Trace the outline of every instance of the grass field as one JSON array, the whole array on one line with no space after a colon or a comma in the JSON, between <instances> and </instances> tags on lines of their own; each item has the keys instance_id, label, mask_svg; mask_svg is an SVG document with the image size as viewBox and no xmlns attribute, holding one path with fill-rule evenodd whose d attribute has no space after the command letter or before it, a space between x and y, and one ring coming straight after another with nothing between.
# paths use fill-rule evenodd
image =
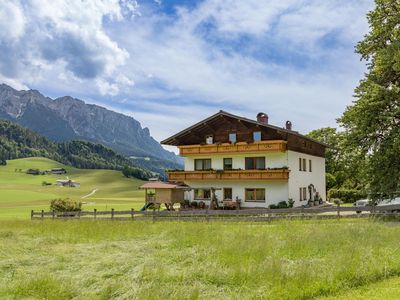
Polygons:
<instances>
[{"instance_id":1,"label":"grass field","mask_svg":"<svg viewBox=\"0 0 400 300\"><path fill-rule=\"evenodd\" d=\"M11 299L31 298L36 299L133 299L325 299L399 299L400 254L399 249L400 226L391 224L364 220L284 221L268 224L262 223L183 222L126 222L1 220L0 225L0 299Z\"/></svg>"},{"instance_id":2,"label":"grass field","mask_svg":"<svg viewBox=\"0 0 400 300\"><path fill-rule=\"evenodd\" d=\"M246 299L400 299L400 224L359 219L349 220L280 221L269 223L178 222L118 221L29 221L30 210L48 210L50 199L67 197L76 201L84 201L93 204L84 204L84 209L117 209L140 208L143 204L144 192L137 189L142 181L124 178L120 172L107 170L83 170L66 167L70 178L81 183L81 188L69 188L54 186L42 186L42 181L53 182L66 176L44 175L36 176L14 171L20 169L37 168L44 170L63 166L56 162L41 158L10 160L7 166L0 166L0 299ZM89 198L81 199L95 189L99 190Z\"/></svg>"},{"instance_id":3,"label":"grass field","mask_svg":"<svg viewBox=\"0 0 400 300\"><path fill-rule=\"evenodd\" d=\"M0 219L9 218L29 218L31 209L38 210L49 210L49 205L51 200L57 198L69 198L75 201L82 201L95 204L84 204L83 209L91 209L95 208L102 210L114 208L119 209L142 208L144 201L144 192L137 189L142 182L139 180L125 178L120 171L104 170L86 170L65 166L57 162L43 158L29 158L8 161L6 166L0 166ZM15 171L20 169L25 170L31 168L37 168L41 170L47 170L57 167L63 167L67 170L69 178L82 184L80 188L71 188L55 186L42 186L42 182L46 181L54 184L57 179L65 179L67 175L28 175L23 172ZM89 194L97 188L97 192L91 196L84 199L80 198Z\"/></svg>"}]
</instances>

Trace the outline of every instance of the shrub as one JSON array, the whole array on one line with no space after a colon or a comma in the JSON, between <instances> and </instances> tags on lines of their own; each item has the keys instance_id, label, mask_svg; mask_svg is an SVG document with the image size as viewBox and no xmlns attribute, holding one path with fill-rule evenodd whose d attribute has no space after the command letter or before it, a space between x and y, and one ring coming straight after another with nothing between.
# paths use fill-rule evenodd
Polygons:
<instances>
[{"instance_id":1,"label":"shrub","mask_svg":"<svg viewBox=\"0 0 400 300\"><path fill-rule=\"evenodd\" d=\"M40 175L40 170L38 169L28 169L26 172L26 174L33 175Z\"/></svg>"},{"instance_id":2,"label":"shrub","mask_svg":"<svg viewBox=\"0 0 400 300\"><path fill-rule=\"evenodd\" d=\"M289 208L293 208L295 201L291 198L289 198L288 201L288 206Z\"/></svg>"},{"instance_id":3,"label":"shrub","mask_svg":"<svg viewBox=\"0 0 400 300\"><path fill-rule=\"evenodd\" d=\"M50 210L56 212L68 212L81 211L82 209L81 210L82 203L80 202L74 202L69 200L69 198L65 198L67 199L56 199L52 200L50 206Z\"/></svg>"},{"instance_id":4,"label":"shrub","mask_svg":"<svg viewBox=\"0 0 400 300\"><path fill-rule=\"evenodd\" d=\"M48 186L53 184L46 181L43 181L42 184L42 186Z\"/></svg>"},{"instance_id":5,"label":"shrub","mask_svg":"<svg viewBox=\"0 0 400 300\"><path fill-rule=\"evenodd\" d=\"M196 201L192 201L194 202L191 202L191 207L196 208L198 207L198 203Z\"/></svg>"},{"instance_id":6,"label":"shrub","mask_svg":"<svg viewBox=\"0 0 400 300\"><path fill-rule=\"evenodd\" d=\"M278 203L277 206L279 208L288 208L289 207L286 201L282 201Z\"/></svg>"},{"instance_id":7,"label":"shrub","mask_svg":"<svg viewBox=\"0 0 400 300\"><path fill-rule=\"evenodd\" d=\"M328 198L330 199L337 198L341 200L345 203L352 203L358 200L367 198L367 194L366 192L354 189L330 189L328 193Z\"/></svg>"}]
</instances>

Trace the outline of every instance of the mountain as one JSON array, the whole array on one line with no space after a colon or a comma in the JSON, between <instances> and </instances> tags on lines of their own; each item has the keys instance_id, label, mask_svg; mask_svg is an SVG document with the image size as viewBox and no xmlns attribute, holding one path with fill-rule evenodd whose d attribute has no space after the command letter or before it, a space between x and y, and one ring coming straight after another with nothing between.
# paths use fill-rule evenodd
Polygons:
<instances>
[{"instance_id":1,"label":"mountain","mask_svg":"<svg viewBox=\"0 0 400 300\"><path fill-rule=\"evenodd\" d=\"M142 128L140 123L133 118L107 109L97 105L87 104L81 100L67 96L53 99L44 96L36 90L18 91L5 84L0 84L0 118L12 121L39 133L54 141L85 140L101 144L111 148L122 155L136 157L141 164L150 165L148 158L156 164L158 168L171 168L180 167L182 163L181 158L166 150L151 136L148 128Z\"/></svg>"},{"instance_id":2,"label":"mountain","mask_svg":"<svg viewBox=\"0 0 400 300\"><path fill-rule=\"evenodd\" d=\"M110 169L121 170L127 166L134 170L137 178L144 179L155 176L152 172L143 169L136 166L133 161L115 153L114 151L100 144L96 144L85 141L54 142L29 129L20 126L10 121L0 120L0 165L5 164L7 160L19 158L34 157L45 157L67 165L85 169Z\"/></svg>"}]
</instances>

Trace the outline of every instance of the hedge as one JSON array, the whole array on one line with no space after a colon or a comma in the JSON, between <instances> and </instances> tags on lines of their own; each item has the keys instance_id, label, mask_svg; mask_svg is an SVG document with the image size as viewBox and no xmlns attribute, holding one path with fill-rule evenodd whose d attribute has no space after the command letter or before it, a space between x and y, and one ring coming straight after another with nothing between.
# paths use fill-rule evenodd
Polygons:
<instances>
[{"instance_id":1,"label":"hedge","mask_svg":"<svg viewBox=\"0 0 400 300\"><path fill-rule=\"evenodd\" d=\"M352 203L358 200L367 198L367 193L363 191L354 189L330 189L328 192L328 198L331 199L336 198L341 200L345 203Z\"/></svg>"}]
</instances>

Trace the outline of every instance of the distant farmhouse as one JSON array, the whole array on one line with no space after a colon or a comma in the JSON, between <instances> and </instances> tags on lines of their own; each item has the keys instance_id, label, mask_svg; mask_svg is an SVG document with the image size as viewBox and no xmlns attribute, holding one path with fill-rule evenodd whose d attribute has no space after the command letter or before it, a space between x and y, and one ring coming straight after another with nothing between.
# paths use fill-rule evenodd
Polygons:
<instances>
[{"instance_id":1,"label":"distant farmhouse","mask_svg":"<svg viewBox=\"0 0 400 300\"><path fill-rule=\"evenodd\" d=\"M241 207L267 207L289 199L294 200L294 206L317 203L326 200L325 175L325 150L327 145L303 135L292 129L292 123L288 120L283 128L268 124L268 114L258 113L256 121L221 111L216 114L186 129L163 141L162 144L177 146L181 156L185 158L184 171L168 171L169 180L175 182L182 182L191 187L190 191L185 192L187 200L210 202L213 192L219 201L241 201Z\"/></svg>"},{"instance_id":2,"label":"distant farmhouse","mask_svg":"<svg viewBox=\"0 0 400 300\"><path fill-rule=\"evenodd\" d=\"M53 168L52 170L51 168L51 173L54 174L58 175L62 174L66 174L68 172L63 168Z\"/></svg>"},{"instance_id":3,"label":"distant farmhouse","mask_svg":"<svg viewBox=\"0 0 400 300\"><path fill-rule=\"evenodd\" d=\"M67 180L57 180L56 183L58 186L67 187L80 187L80 183L73 181L69 179L65 179Z\"/></svg>"}]
</instances>

